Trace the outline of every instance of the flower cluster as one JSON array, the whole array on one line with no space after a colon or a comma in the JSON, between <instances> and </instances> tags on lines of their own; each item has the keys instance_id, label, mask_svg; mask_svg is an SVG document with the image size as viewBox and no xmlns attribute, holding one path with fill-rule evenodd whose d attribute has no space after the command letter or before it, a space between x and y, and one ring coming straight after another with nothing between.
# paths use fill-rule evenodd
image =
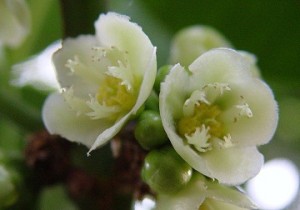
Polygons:
<instances>
[{"instance_id":1,"label":"flower cluster","mask_svg":"<svg viewBox=\"0 0 300 210\"><path fill-rule=\"evenodd\" d=\"M204 26L191 27L180 32L173 40L170 55L170 64L157 70L156 63L156 49L147 36L137 24L131 22L128 17L113 13L101 14L95 23L96 35L82 35L76 38L69 38L64 41L61 48L52 57L61 91L50 95L44 104L43 117L45 125L51 133L60 135L70 140L86 145L91 151L105 144L116 135L129 121L133 121L136 127L134 134L136 139L143 148L150 151L145 159L141 176L157 195L157 209L250 209L256 207L245 195L232 187L222 185L239 185L256 175L263 164L263 156L256 147L268 143L271 139L276 129L278 118L277 104L270 88L261 78L254 55L229 48L231 44L215 30Z\"/></svg>"}]
</instances>

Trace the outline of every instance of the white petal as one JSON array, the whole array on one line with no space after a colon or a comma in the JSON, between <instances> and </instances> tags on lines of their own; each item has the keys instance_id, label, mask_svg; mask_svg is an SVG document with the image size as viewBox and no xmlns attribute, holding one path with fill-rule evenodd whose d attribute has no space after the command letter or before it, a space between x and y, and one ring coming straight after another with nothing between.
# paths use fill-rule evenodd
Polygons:
<instances>
[{"instance_id":1,"label":"white petal","mask_svg":"<svg viewBox=\"0 0 300 210\"><path fill-rule=\"evenodd\" d=\"M135 75L138 75L138 77L142 77L145 71L148 71L148 69L144 67L149 66L149 59L152 58L153 50L153 46L147 35L142 31L141 27L134 23L130 22L128 17L111 12L107 14L101 14L99 18L95 23L96 32L96 36L100 42L102 46L106 47L110 47L114 46L123 51L128 53L128 57L130 65L131 71L133 71ZM152 61L156 62L156 59Z\"/></svg>"},{"instance_id":2,"label":"white petal","mask_svg":"<svg viewBox=\"0 0 300 210\"><path fill-rule=\"evenodd\" d=\"M168 195L162 194L158 194L157 205L155 209L158 210L198 210L200 205L204 201L205 197L205 188L206 190L205 182L205 178L204 178L200 175L193 175L192 179L184 189L179 191L178 193Z\"/></svg>"},{"instance_id":3,"label":"white petal","mask_svg":"<svg viewBox=\"0 0 300 210\"><path fill-rule=\"evenodd\" d=\"M203 155L206 163L207 168L213 176L212 178L216 178L220 183L232 185L236 185L240 184L253 177L258 173L261 168L263 164L263 158L262 154L258 151L256 147L230 147L232 148L220 149L221 150L214 149L207 152Z\"/></svg>"},{"instance_id":4,"label":"white petal","mask_svg":"<svg viewBox=\"0 0 300 210\"><path fill-rule=\"evenodd\" d=\"M194 90L199 89L205 85L217 83L226 84L230 85L232 83L243 83L243 81L252 78L249 70L251 66L249 62L245 62L245 59L237 52L231 49L221 48L217 49L211 50L203 54L199 57L189 66L189 70L193 73L191 85L192 85Z\"/></svg>"},{"instance_id":5,"label":"white petal","mask_svg":"<svg viewBox=\"0 0 300 210\"><path fill-rule=\"evenodd\" d=\"M88 153L88 155L94 150L99 147L105 144L110 140L121 130L123 126L130 117L132 113L130 112L128 113L118 121L112 125L112 126L105 130L97 137L95 142L93 144Z\"/></svg>"},{"instance_id":6,"label":"white petal","mask_svg":"<svg viewBox=\"0 0 300 210\"><path fill-rule=\"evenodd\" d=\"M252 80L252 81L236 87L233 91L237 97L242 96L245 101L249 106L253 114L252 118L244 117L239 118L236 123L231 114L231 116L225 111L223 116L227 116L223 120L227 127L230 134L232 138L232 142L239 145L250 146L265 144L269 142L273 136L277 126L278 120L278 108L272 92L270 88L264 83L261 80L256 79ZM236 100L235 103L239 103ZM230 113L230 110L226 111Z\"/></svg>"},{"instance_id":7,"label":"white petal","mask_svg":"<svg viewBox=\"0 0 300 210\"><path fill-rule=\"evenodd\" d=\"M189 90L190 80L189 73L181 66L178 64L171 69L165 80L161 85L161 91L159 96L160 106L160 113L162 117L162 120L168 121L178 119L182 116L183 106L187 98L189 98L191 94ZM166 124L170 124L167 121ZM165 125L164 128L168 128Z\"/></svg>"},{"instance_id":8,"label":"white petal","mask_svg":"<svg viewBox=\"0 0 300 210\"><path fill-rule=\"evenodd\" d=\"M257 59L255 55L251 53L244 51L240 51L239 49L238 53L239 53L245 58L247 62L249 62L251 66L250 70L250 74L251 73L253 77L260 78L261 78L261 75L259 67L257 65Z\"/></svg>"},{"instance_id":9,"label":"white petal","mask_svg":"<svg viewBox=\"0 0 300 210\"><path fill-rule=\"evenodd\" d=\"M135 105L132 110L133 114L135 114L138 110L144 103L149 96L151 92L155 81L156 73L156 48L153 48L153 50L151 58L149 61L149 63L144 67L148 70L146 70L143 78L142 83L140 87L139 94Z\"/></svg>"},{"instance_id":10,"label":"white petal","mask_svg":"<svg viewBox=\"0 0 300 210\"><path fill-rule=\"evenodd\" d=\"M184 143L182 137L179 136L176 131L176 121L182 117L182 111L183 105L185 101L188 96L188 86L190 82L188 72L184 70L184 68L179 65L175 65L171 70L169 74L166 78L164 84L163 82L161 86L160 99L160 112L163 126L173 146L177 153L188 163L194 168L203 174L207 176L211 176L210 172L207 169L206 164L202 157L197 153L188 145Z\"/></svg>"},{"instance_id":11,"label":"white petal","mask_svg":"<svg viewBox=\"0 0 300 210\"><path fill-rule=\"evenodd\" d=\"M82 97L87 100L89 99L89 95L96 92L101 81L100 78L98 84L89 78L98 79L107 69L100 68L102 66L97 66L98 62L93 62L93 52L92 48L98 44L95 37L87 35L83 35L76 38L69 38L63 41L63 48L57 51L53 56L53 61L56 69L58 81L62 87L72 87L74 91L74 95L78 97ZM84 74L78 76L76 73L72 73L70 69L66 65L70 59L73 60L77 57L84 65L88 65L83 70ZM94 76L98 74L100 76Z\"/></svg>"},{"instance_id":12,"label":"white petal","mask_svg":"<svg viewBox=\"0 0 300 210\"><path fill-rule=\"evenodd\" d=\"M62 96L57 93L52 93L47 99L43 107L42 114L43 120L46 127L48 131L52 134L57 134L71 141L78 142L83 144L89 147L93 144L98 135L106 129L112 125L104 121L92 120L88 117L83 115L77 116L75 112L68 107L64 100Z\"/></svg>"},{"instance_id":13,"label":"white petal","mask_svg":"<svg viewBox=\"0 0 300 210\"><path fill-rule=\"evenodd\" d=\"M235 206L237 206L248 209L254 209L258 207L246 196L246 195L235 188L231 188L227 186L219 184L217 181L208 181L206 182L207 188L205 192L207 197L212 199L216 201L232 204Z\"/></svg>"},{"instance_id":14,"label":"white petal","mask_svg":"<svg viewBox=\"0 0 300 210\"><path fill-rule=\"evenodd\" d=\"M31 85L39 89L46 90L59 90L59 85L56 76L54 66L52 62L52 56L54 52L58 50L61 46L61 41L56 41L50 45L38 55L33 57L26 61L15 65L12 67L14 78L12 82L14 85L19 86Z\"/></svg>"}]
</instances>

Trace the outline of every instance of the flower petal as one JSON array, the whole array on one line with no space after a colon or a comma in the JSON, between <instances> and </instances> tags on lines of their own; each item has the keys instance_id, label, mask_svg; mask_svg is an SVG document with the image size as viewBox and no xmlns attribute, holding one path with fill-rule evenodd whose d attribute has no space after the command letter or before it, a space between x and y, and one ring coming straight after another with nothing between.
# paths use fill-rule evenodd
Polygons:
<instances>
[{"instance_id":1,"label":"flower petal","mask_svg":"<svg viewBox=\"0 0 300 210\"><path fill-rule=\"evenodd\" d=\"M16 64L12 66L13 77L12 83L17 86L21 86L31 85L36 88L48 91L53 90L58 90L59 86L58 82L56 78L54 66L52 62L52 56L54 52L58 50L61 46L61 41L59 40L51 44L44 50L39 54L21 63Z\"/></svg>"},{"instance_id":2,"label":"flower petal","mask_svg":"<svg viewBox=\"0 0 300 210\"><path fill-rule=\"evenodd\" d=\"M140 77L144 76L144 72L149 70L144 66L149 66L149 58L152 58L153 50L153 46L147 35L142 31L141 27L136 24L129 21L129 17L110 12L105 15L104 14L100 15L99 19L95 23L96 32L96 36L100 42L102 46L106 47L110 47L114 46L123 51L128 53L128 57L131 69L134 73L134 75L138 75ZM156 62L155 58L152 62Z\"/></svg>"},{"instance_id":3,"label":"flower petal","mask_svg":"<svg viewBox=\"0 0 300 210\"><path fill-rule=\"evenodd\" d=\"M193 74L191 81L193 90L201 88L205 85L209 84L218 83L231 84L242 83L246 80L252 79L251 73L250 71L251 65L249 62L245 62L245 58L240 54L232 49L222 48L217 48L209 51L203 54L194 61L189 67L189 69Z\"/></svg>"},{"instance_id":4,"label":"flower petal","mask_svg":"<svg viewBox=\"0 0 300 210\"><path fill-rule=\"evenodd\" d=\"M274 134L277 126L278 120L278 107L271 90L265 83L258 79L253 79L252 81L234 88L235 93L234 93L237 97L242 96L243 100L248 104L253 114L252 118L245 117L238 119L238 122L234 122L233 117L229 118L227 117L223 119L225 123L232 138L232 142L237 145L250 146L266 144L270 141ZM223 117L227 115L225 110ZM226 112L231 112L229 110Z\"/></svg>"},{"instance_id":5,"label":"flower petal","mask_svg":"<svg viewBox=\"0 0 300 210\"><path fill-rule=\"evenodd\" d=\"M201 204L205 199L205 190L206 188L205 183L205 179L203 176L199 175L195 175L185 188L177 193L168 195L169 194L158 194L158 197L155 210L197 210Z\"/></svg>"},{"instance_id":6,"label":"flower petal","mask_svg":"<svg viewBox=\"0 0 300 210\"><path fill-rule=\"evenodd\" d=\"M256 147L232 147L230 148L217 150L217 149L212 150L207 152L203 155L203 159L205 160L207 168L210 173L214 175L213 178L216 178L220 183L232 185L236 185L240 184L253 177L259 172L263 164L264 160L263 155L258 151Z\"/></svg>"},{"instance_id":7,"label":"flower petal","mask_svg":"<svg viewBox=\"0 0 300 210\"><path fill-rule=\"evenodd\" d=\"M96 92L101 81L101 76L104 72L105 68L101 68L101 66L96 66L100 63L96 62L93 62L94 53L92 48L98 45L97 41L94 36L86 35L82 35L77 38L69 38L63 41L63 47L59 50L53 55L53 60L56 70L57 78L62 88L66 88L73 87L74 95L78 97L82 97L88 100L88 93L94 93ZM72 72L71 68L66 66L68 62L73 62L74 68L79 68ZM78 67L78 65L84 65L89 65L84 67L82 66ZM80 59L77 63L76 58Z\"/></svg>"},{"instance_id":8,"label":"flower petal","mask_svg":"<svg viewBox=\"0 0 300 210\"><path fill-rule=\"evenodd\" d=\"M115 123L113 125L102 132L101 133L96 139L96 140L93 144L88 153L89 156L90 152L101 146L105 144L110 140L111 140L113 136L114 136L121 130L123 126L130 117L131 116L131 112L129 112L123 117Z\"/></svg>"},{"instance_id":9,"label":"flower petal","mask_svg":"<svg viewBox=\"0 0 300 210\"><path fill-rule=\"evenodd\" d=\"M149 96L151 92L155 81L156 73L156 48L153 48L153 50L151 58L146 68L145 74L143 78L142 85L141 83L140 89L136 103L132 110L132 111L134 115L143 104Z\"/></svg>"},{"instance_id":10,"label":"flower petal","mask_svg":"<svg viewBox=\"0 0 300 210\"><path fill-rule=\"evenodd\" d=\"M92 120L88 117L84 115L76 115L76 113L68 107L62 96L57 93L53 93L47 98L43 107L42 114L43 120L46 127L48 131L52 134L58 134L67 139L76 142L81 143L89 147L91 147L98 135L106 129L112 125L104 121L96 120Z\"/></svg>"},{"instance_id":11,"label":"flower petal","mask_svg":"<svg viewBox=\"0 0 300 210\"><path fill-rule=\"evenodd\" d=\"M208 171L204 161L200 155L196 152L188 145L184 143L182 137L179 136L176 131L176 124L175 120L180 118L182 115L182 110L185 99L188 93L188 85L190 84L189 75L187 71L179 65L175 65L167 76L164 83L163 82L161 86L160 99L160 112L163 125L164 128L174 148L180 156L194 168L199 171L203 174L207 176L211 176L210 172ZM182 88L185 86L187 88Z\"/></svg>"},{"instance_id":12,"label":"flower petal","mask_svg":"<svg viewBox=\"0 0 300 210\"><path fill-rule=\"evenodd\" d=\"M251 209L256 209L257 207L245 194L239 191L235 188L231 188L227 186L221 185L217 182L216 181L212 182L206 182L207 187L206 192L206 196L211 199L222 202L222 204L226 203L231 204L235 205L233 206L238 206L242 208Z\"/></svg>"}]
</instances>

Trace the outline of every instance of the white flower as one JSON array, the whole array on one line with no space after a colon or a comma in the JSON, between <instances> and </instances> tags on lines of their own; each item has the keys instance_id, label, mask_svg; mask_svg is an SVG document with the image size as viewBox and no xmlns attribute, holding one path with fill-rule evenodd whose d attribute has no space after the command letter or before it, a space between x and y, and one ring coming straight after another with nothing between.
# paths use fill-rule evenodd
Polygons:
<instances>
[{"instance_id":1,"label":"white flower","mask_svg":"<svg viewBox=\"0 0 300 210\"><path fill-rule=\"evenodd\" d=\"M52 56L54 52L61 48L61 41L56 41L50 45L43 51L39 54L21 63L17 64L12 67L14 77L11 83L17 86L21 86L32 85L38 89L47 90L58 90L59 86L58 82L56 78L54 66L52 62Z\"/></svg>"},{"instance_id":2,"label":"white flower","mask_svg":"<svg viewBox=\"0 0 300 210\"><path fill-rule=\"evenodd\" d=\"M173 194L157 194L157 201L155 210L220 210L237 210L256 209L256 206L248 199L246 195L235 189L220 185L215 181L210 181L205 178L201 175L195 173L191 181L181 190Z\"/></svg>"},{"instance_id":3,"label":"white flower","mask_svg":"<svg viewBox=\"0 0 300 210\"><path fill-rule=\"evenodd\" d=\"M190 164L194 169L207 176L216 179L225 184L241 184L258 173L263 163L263 157L255 147L269 142L273 135L277 126L278 116L277 104L269 87L261 80L253 76L251 70L252 64L239 53L229 49L214 49L203 54L198 58L186 69L178 64L173 67L161 86L160 101L160 112L164 128L174 148L182 158Z\"/></svg>"},{"instance_id":4,"label":"white flower","mask_svg":"<svg viewBox=\"0 0 300 210\"><path fill-rule=\"evenodd\" d=\"M15 47L19 46L24 39L28 35L30 28L30 14L29 9L26 3L26 1L22 0L0 0L0 44L7 45L11 47Z\"/></svg>"},{"instance_id":5,"label":"white flower","mask_svg":"<svg viewBox=\"0 0 300 210\"><path fill-rule=\"evenodd\" d=\"M43 119L46 126L50 133L58 134L72 141L79 142L89 147L91 151L104 144L112 138L122 127L129 118L136 113L143 104L151 92L154 82L156 74L156 49L151 43L149 39L138 25L129 21L128 17L113 13L109 13L105 15L100 15L99 19L95 22L96 35L83 35L73 39L70 38L65 40L61 49L53 55L53 59L55 66L58 80L62 89L61 94L56 93L52 95L47 99L43 108Z\"/></svg>"},{"instance_id":6,"label":"white flower","mask_svg":"<svg viewBox=\"0 0 300 210\"><path fill-rule=\"evenodd\" d=\"M170 56L170 63L173 64L179 63L184 66L188 66L199 56L209 50L214 48L225 47L231 47L230 43L225 37L212 27L201 25L194 25L196 26L191 26L183 29L178 32L174 37L171 43Z\"/></svg>"}]
</instances>

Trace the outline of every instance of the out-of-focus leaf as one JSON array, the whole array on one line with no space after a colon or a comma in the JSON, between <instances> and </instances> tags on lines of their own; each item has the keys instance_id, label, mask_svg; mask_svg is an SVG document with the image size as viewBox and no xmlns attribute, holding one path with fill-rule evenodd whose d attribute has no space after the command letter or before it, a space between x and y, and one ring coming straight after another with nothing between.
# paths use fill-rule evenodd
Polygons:
<instances>
[{"instance_id":1,"label":"out-of-focus leaf","mask_svg":"<svg viewBox=\"0 0 300 210\"><path fill-rule=\"evenodd\" d=\"M72 37L76 36L80 34L89 34L94 33L94 21L98 18L99 14L106 11L106 0L95 0L91 1L81 0L60 0L62 10L63 14L64 32L64 36L67 37L71 36Z\"/></svg>"},{"instance_id":2,"label":"out-of-focus leaf","mask_svg":"<svg viewBox=\"0 0 300 210\"><path fill-rule=\"evenodd\" d=\"M169 47L171 34L168 28L160 19L160 17L154 15L152 11L146 10L148 9L142 5L143 1L133 0L110 0L108 6L108 10L116 12L129 16L131 20L135 22L141 26L143 30L149 37L154 46L157 46L157 53L158 67L166 64L168 56L169 51ZM156 2L157 5L160 5L164 1ZM178 16L175 13L174 16Z\"/></svg>"},{"instance_id":3,"label":"out-of-focus leaf","mask_svg":"<svg viewBox=\"0 0 300 210\"><path fill-rule=\"evenodd\" d=\"M56 185L58 186L54 186L46 188L41 192L39 200L39 205L38 209L41 210L55 210L53 209L60 210L78 210L78 209L68 196L66 191L62 185Z\"/></svg>"},{"instance_id":4,"label":"out-of-focus leaf","mask_svg":"<svg viewBox=\"0 0 300 210\"><path fill-rule=\"evenodd\" d=\"M17 151L20 153L22 153L24 148L25 142L21 137L21 133L19 129L15 126L9 122L2 119L0 119L0 150L6 152L10 152Z\"/></svg>"},{"instance_id":5,"label":"out-of-focus leaf","mask_svg":"<svg viewBox=\"0 0 300 210\"><path fill-rule=\"evenodd\" d=\"M299 40L300 34L300 4L298 0L282 1L249 1L229 0L221 1L199 0L179 1L181 0L165 0L158 3L157 0L137 1L139 0L129 0L127 1L122 1L125 6L127 2L127 7L123 11L129 10L137 4L141 5L146 11L146 13L151 15L152 19L159 20L162 26L159 32L168 30L172 35L183 27L195 24L200 24L209 25L215 28L225 35L234 45L238 49L249 51L257 55L259 67L261 67L263 76L268 80L273 80L291 84L295 86L299 87L298 79L300 75L300 44ZM150 36L154 41L156 37ZM141 25L146 26L146 24Z\"/></svg>"},{"instance_id":6,"label":"out-of-focus leaf","mask_svg":"<svg viewBox=\"0 0 300 210\"><path fill-rule=\"evenodd\" d=\"M33 131L41 128L42 126L41 114L39 110L30 105L22 100L22 99L19 95L15 94L13 94L9 91L7 91L0 89L0 117L4 117L12 121L18 125L20 125L21 128Z\"/></svg>"},{"instance_id":7,"label":"out-of-focus leaf","mask_svg":"<svg viewBox=\"0 0 300 210\"><path fill-rule=\"evenodd\" d=\"M34 54L42 50L43 49L55 40L59 39L61 36L61 26L60 9L58 0L45 0L41 1L37 0L27 0L30 8L32 23L32 29L28 37L24 42L19 48L15 50L11 50L8 55L11 59L11 63L15 63L25 59Z\"/></svg>"}]
</instances>

